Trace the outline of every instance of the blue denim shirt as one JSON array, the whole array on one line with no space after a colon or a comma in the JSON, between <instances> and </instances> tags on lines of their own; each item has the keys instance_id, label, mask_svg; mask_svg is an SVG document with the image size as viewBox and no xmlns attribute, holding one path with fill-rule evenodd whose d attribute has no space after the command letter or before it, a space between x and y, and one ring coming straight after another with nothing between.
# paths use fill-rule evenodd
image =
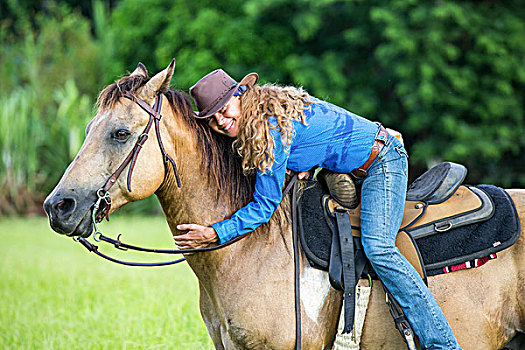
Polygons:
<instances>
[{"instance_id":1,"label":"blue denim shirt","mask_svg":"<svg viewBox=\"0 0 525 350\"><path fill-rule=\"evenodd\" d=\"M255 187L252 201L232 215L230 219L223 220L212 225L218 235L220 243L225 243L235 237L254 230L260 225L269 221L282 199L282 192L287 168L297 172L307 171L316 166L340 173L347 173L364 164L370 155L375 136L379 128L377 124L327 102L312 98L312 102L305 111L306 125L299 122L294 122L294 133L290 147L283 147L279 130L270 127L270 132L274 140L274 162L271 169L265 172L257 171ZM270 118L269 124L276 126L276 118Z\"/></svg>"}]
</instances>

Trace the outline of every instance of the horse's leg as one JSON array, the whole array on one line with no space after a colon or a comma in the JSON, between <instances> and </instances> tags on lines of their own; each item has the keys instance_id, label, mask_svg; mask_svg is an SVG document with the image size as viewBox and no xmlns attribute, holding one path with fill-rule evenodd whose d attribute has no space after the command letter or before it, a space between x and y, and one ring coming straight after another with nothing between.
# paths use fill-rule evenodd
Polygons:
<instances>
[{"instance_id":1,"label":"horse's leg","mask_svg":"<svg viewBox=\"0 0 525 350\"><path fill-rule=\"evenodd\" d=\"M209 334L213 342L216 349L220 350L224 350L225 348L222 341L221 332L220 319L214 308L211 300L208 294L204 288L201 283L199 283L200 299L199 298L200 309L201 315L205 324Z\"/></svg>"},{"instance_id":2,"label":"horse's leg","mask_svg":"<svg viewBox=\"0 0 525 350\"><path fill-rule=\"evenodd\" d=\"M225 321L223 316L218 313L219 308L215 306L213 301L208 294L202 284L200 284L200 307L201 315L216 349L221 350L248 349L244 343L238 339L244 340L245 330L239 327L229 324ZM259 347L254 346L253 349L257 349Z\"/></svg>"},{"instance_id":3,"label":"horse's leg","mask_svg":"<svg viewBox=\"0 0 525 350\"><path fill-rule=\"evenodd\" d=\"M379 281L373 281L368 308L366 313L362 336L360 345L360 349L365 350L406 350L407 348L395 326L393 318L392 318L385 300L385 293Z\"/></svg>"}]
</instances>

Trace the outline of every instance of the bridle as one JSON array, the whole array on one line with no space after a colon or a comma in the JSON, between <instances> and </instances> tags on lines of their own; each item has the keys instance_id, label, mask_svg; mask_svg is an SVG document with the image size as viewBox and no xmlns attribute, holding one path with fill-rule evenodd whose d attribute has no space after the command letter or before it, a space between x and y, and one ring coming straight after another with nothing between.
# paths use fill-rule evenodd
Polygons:
<instances>
[{"instance_id":1,"label":"bridle","mask_svg":"<svg viewBox=\"0 0 525 350\"><path fill-rule=\"evenodd\" d=\"M159 123L162 118L161 112L162 104L162 94L158 93L154 102L153 108L145 101L132 95L128 90L122 95L137 104L150 116L148 122L145 128L138 138L135 144L127 156L121 164L107 180L103 186L96 191L97 200L93 206L92 217L92 221L95 232L94 237L96 242L104 241L112 244L117 248L123 250L131 249L148 252L165 253L164 250L143 248L124 244L119 240L120 236L115 240L102 234L98 229L97 224L105 218L109 221L109 213L112 201L109 191L129 164L127 179L127 188L131 193L131 179L138 155L144 144L147 141L149 132L154 123L159 148L162 154L165 172L164 175L164 182L168 174L168 162L172 166L177 184L180 189L181 183L176 163L172 157L168 155L164 147L161 137ZM116 259L102 253L98 250L98 246L93 244L83 237L74 237L74 240L79 242L90 251L110 261L121 264L131 266L162 266L169 265L184 261L186 259L181 259L174 261L155 263L127 262Z\"/></svg>"},{"instance_id":2,"label":"bridle","mask_svg":"<svg viewBox=\"0 0 525 350\"><path fill-rule=\"evenodd\" d=\"M143 100L134 96L127 90L123 96L138 104L145 112L149 114L149 119L148 123L143 131L139 136L134 146L128 155L114 173L108 178L103 187L97 190L98 204L95 218L96 222L101 222L104 217L108 218L109 212L111 205L111 199L109 193L110 188L114 185L126 167L129 165L127 180L127 188L131 193L131 182L132 174L138 155L144 144L148 138L148 134L153 124L155 125L155 129L158 142L163 158L165 171L164 180L166 179L168 172L168 163L172 165L178 187L181 187L180 177L179 177L176 164L173 158L167 154L163 145L161 137L159 123L162 117L161 113L162 101L162 94L160 93L156 96L153 108Z\"/></svg>"},{"instance_id":3,"label":"bridle","mask_svg":"<svg viewBox=\"0 0 525 350\"><path fill-rule=\"evenodd\" d=\"M172 165L178 188L182 187L176 164L173 158L167 154L163 145L160 132L159 123L162 117L160 113L162 102L162 93L156 96L153 109L148 103L141 99L132 95L126 91L123 96L138 104L145 112L149 114L150 118L144 130L137 140L134 146L128 155L114 173L108 178L103 186L96 192L97 200L93 206L92 219L94 230L94 240L98 242L103 241L112 244L116 248L122 250L132 250L150 253L167 254L180 254L204 252L216 250L232 244L250 235L246 234L237 237L225 243L215 246L203 248L189 249L163 249L145 248L124 243L120 239L120 234L116 239L106 236L98 229L97 224L101 222L104 218L108 219L111 202L109 191L129 164L129 168L127 178L127 188L131 193L131 178L137 157L144 144L148 138L148 133L154 123L159 146L163 156L165 171L164 180L166 180L168 173L168 163ZM109 256L99 251L98 246L90 242L86 238L80 237L74 237L74 240L80 242L85 248L103 258L116 263L129 266L163 266L175 264L184 261L184 258L172 261L151 263L122 261ZM283 198L297 183L299 179L295 175L289 182L283 192Z\"/></svg>"}]
</instances>

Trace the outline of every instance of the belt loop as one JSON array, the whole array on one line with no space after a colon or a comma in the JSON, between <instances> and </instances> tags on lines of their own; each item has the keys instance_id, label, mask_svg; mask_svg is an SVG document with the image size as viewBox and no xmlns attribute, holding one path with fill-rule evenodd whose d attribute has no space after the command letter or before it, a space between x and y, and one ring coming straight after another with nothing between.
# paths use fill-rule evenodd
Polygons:
<instances>
[{"instance_id":1,"label":"belt loop","mask_svg":"<svg viewBox=\"0 0 525 350\"><path fill-rule=\"evenodd\" d=\"M385 144L388 139L389 134L388 133L386 130L386 128L379 123L377 123L379 127L378 131L376 135L375 140L383 141Z\"/></svg>"}]
</instances>

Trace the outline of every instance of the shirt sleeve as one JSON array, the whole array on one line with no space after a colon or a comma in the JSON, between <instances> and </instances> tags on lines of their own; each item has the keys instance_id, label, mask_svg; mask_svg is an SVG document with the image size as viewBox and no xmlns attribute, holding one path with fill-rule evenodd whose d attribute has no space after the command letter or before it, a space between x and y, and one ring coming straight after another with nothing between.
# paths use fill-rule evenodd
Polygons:
<instances>
[{"instance_id":1,"label":"shirt sleeve","mask_svg":"<svg viewBox=\"0 0 525 350\"><path fill-rule=\"evenodd\" d=\"M262 224L268 222L282 200L282 190L286 172L286 168L289 156L289 146L284 151L280 136L280 131L270 127L270 132L274 141L274 162L271 169L265 172L257 171L253 200L245 206L233 214L231 218L216 223L211 225L215 230L219 238L219 243L224 243L240 235L253 231Z\"/></svg>"}]
</instances>

